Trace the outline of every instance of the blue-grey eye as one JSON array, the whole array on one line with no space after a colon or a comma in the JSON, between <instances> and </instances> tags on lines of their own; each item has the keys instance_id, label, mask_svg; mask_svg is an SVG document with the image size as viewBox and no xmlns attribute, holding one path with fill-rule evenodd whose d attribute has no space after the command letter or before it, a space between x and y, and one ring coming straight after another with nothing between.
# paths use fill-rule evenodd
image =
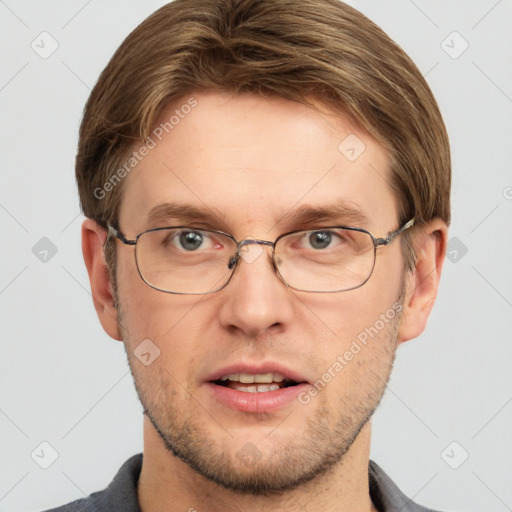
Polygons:
<instances>
[{"instance_id":1,"label":"blue-grey eye","mask_svg":"<svg viewBox=\"0 0 512 512\"><path fill-rule=\"evenodd\" d=\"M326 248L331 244L332 238L332 233L328 231L318 231L310 234L309 237L309 241L312 247L316 249L322 249Z\"/></svg>"},{"instance_id":2,"label":"blue-grey eye","mask_svg":"<svg viewBox=\"0 0 512 512\"><path fill-rule=\"evenodd\" d=\"M192 231L183 231L179 236L179 240L181 245L184 249L189 251L193 251L197 249L202 245L203 241L203 236L200 232Z\"/></svg>"}]
</instances>

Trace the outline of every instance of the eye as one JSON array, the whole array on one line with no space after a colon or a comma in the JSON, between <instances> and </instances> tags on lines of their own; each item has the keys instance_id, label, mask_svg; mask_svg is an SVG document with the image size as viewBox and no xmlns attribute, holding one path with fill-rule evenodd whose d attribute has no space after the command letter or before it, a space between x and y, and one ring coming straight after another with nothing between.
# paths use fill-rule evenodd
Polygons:
<instances>
[{"instance_id":1,"label":"eye","mask_svg":"<svg viewBox=\"0 0 512 512\"><path fill-rule=\"evenodd\" d=\"M323 249L327 248L331 244L333 236L332 232L328 231L317 231L309 234L308 240L311 246L315 249Z\"/></svg>"},{"instance_id":2,"label":"eye","mask_svg":"<svg viewBox=\"0 0 512 512\"><path fill-rule=\"evenodd\" d=\"M188 251L194 251L201 247L204 241L204 237L202 233L197 231L183 231L179 233L178 239L180 246L184 249Z\"/></svg>"}]
</instances>

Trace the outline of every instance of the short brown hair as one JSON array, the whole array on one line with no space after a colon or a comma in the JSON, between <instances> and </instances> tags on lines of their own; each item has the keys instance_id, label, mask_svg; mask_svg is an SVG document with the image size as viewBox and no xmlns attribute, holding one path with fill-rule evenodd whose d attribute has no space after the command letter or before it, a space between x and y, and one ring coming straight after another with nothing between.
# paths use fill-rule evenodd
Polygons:
<instances>
[{"instance_id":1,"label":"short brown hair","mask_svg":"<svg viewBox=\"0 0 512 512\"><path fill-rule=\"evenodd\" d=\"M449 223L451 170L448 136L435 99L421 73L405 53L376 25L355 9L337 0L176 0L159 9L142 23L126 38L102 73L87 102L81 124L76 162L76 174L83 213L104 227L117 223L122 192L122 181L107 194L94 193L115 176L135 145L146 140L160 114L170 102L196 89L211 89L279 96L309 105L312 98L348 116L378 140L388 151L391 163L391 183L397 194L400 222L414 218L419 223L438 217ZM405 236L405 262L409 268L414 258Z\"/></svg>"}]
</instances>

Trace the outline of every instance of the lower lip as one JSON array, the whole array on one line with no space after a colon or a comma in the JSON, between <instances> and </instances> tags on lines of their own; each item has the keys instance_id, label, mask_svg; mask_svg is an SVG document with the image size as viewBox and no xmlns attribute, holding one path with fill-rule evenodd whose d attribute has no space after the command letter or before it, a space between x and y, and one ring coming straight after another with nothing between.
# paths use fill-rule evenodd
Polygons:
<instances>
[{"instance_id":1,"label":"lower lip","mask_svg":"<svg viewBox=\"0 0 512 512\"><path fill-rule=\"evenodd\" d=\"M222 386L209 382L207 386L217 401L229 408L244 412L255 413L264 413L276 411L296 399L299 394L307 389L309 384L304 383L291 386L277 390L264 392L245 392Z\"/></svg>"}]
</instances>

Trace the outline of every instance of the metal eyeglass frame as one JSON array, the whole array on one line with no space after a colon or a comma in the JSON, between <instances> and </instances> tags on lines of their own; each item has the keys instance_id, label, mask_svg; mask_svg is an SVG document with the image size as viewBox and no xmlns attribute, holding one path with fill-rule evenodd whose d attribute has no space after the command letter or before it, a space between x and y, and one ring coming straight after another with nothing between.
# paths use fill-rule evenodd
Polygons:
<instances>
[{"instance_id":1,"label":"metal eyeglass frame","mask_svg":"<svg viewBox=\"0 0 512 512\"><path fill-rule=\"evenodd\" d=\"M331 226L305 230L296 230L279 235L274 242L257 239L245 239L239 242L231 235L222 231L198 228L194 228L190 226L173 226L153 228L145 231L138 234L135 239L129 239L119 230L115 228L109 223L107 224L108 230L108 234L104 245L113 237L126 245L135 247L140 237L146 233L171 229L186 229L202 231L209 233L218 233L231 239L236 245L236 252L229 260L227 265L228 269L232 271L228 279L221 287L205 292L179 292L171 291L156 287L145 279L140 269L137 257L136 251L134 251L135 261L139 275L145 284L156 290L166 293L185 295L204 295L218 292L228 285L235 271L241 256L241 251L243 247L251 244L257 244L272 247L271 259L274 270L280 279L286 286L295 290L310 293L338 293L355 289L364 285L370 278L373 272L375 265L377 250L378 246L388 246L401 234L415 224L415 219L413 218L397 229L388 233L386 237L376 237L366 229L348 226ZM367 278L360 284L347 289L326 291L306 290L294 287L285 281L278 269L274 256L275 246L279 240L289 235L304 231L322 231L332 229L343 229L365 233L372 239L374 247L374 258L372 268Z\"/></svg>"}]
</instances>

